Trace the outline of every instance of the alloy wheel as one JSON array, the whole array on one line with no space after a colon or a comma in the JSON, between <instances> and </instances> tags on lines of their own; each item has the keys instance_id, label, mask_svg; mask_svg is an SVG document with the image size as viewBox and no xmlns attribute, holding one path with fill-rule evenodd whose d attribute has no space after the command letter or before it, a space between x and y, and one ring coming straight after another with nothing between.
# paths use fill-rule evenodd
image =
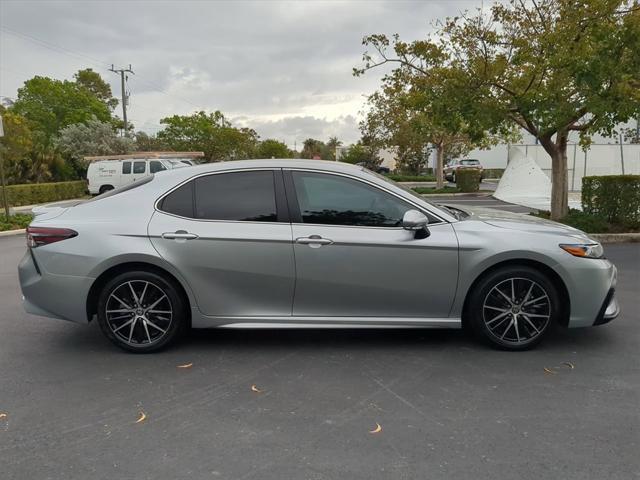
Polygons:
<instances>
[{"instance_id":1,"label":"alloy wheel","mask_svg":"<svg viewBox=\"0 0 640 480\"><path fill-rule=\"evenodd\" d=\"M543 287L534 281L526 278L513 277L502 281L494 286L485 297L483 305L483 320L488 332L500 341L513 345L521 345L529 343L542 334L548 325L551 318L551 302L549 296Z\"/></svg>"},{"instance_id":2,"label":"alloy wheel","mask_svg":"<svg viewBox=\"0 0 640 480\"><path fill-rule=\"evenodd\" d=\"M143 280L131 280L121 284L112 290L106 303L105 312L106 323L113 334L121 341L132 346L147 346L159 342L169 330L173 319L173 309L169 297L165 291L157 285L151 282Z\"/></svg>"}]
</instances>

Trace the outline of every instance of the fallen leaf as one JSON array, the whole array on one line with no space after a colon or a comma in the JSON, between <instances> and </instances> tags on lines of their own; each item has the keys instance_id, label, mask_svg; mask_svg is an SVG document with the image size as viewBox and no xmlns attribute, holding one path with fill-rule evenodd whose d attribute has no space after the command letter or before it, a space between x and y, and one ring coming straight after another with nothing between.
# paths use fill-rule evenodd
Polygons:
<instances>
[{"instance_id":1,"label":"fallen leaf","mask_svg":"<svg viewBox=\"0 0 640 480\"><path fill-rule=\"evenodd\" d=\"M546 367L544 367L544 372L550 374L556 374L558 373L553 370Z\"/></svg>"},{"instance_id":2,"label":"fallen leaf","mask_svg":"<svg viewBox=\"0 0 640 480\"><path fill-rule=\"evenodd\" d=\"M259 389L255 384L251 386L251 390L256 393L262 393L262 391L263 390Z\"/></svg>"},{"instance_id":3,"label":"fallen leaf","mask_svg":"<svg viewBox=\"0 0 640 480\"><path fill-rule=\"evenodd\" d=\"M370 434L376 434L381 432L382 430L382 428L380 424L378 423L376 423L376 428L374 429L369 431Z\"/></svg>"},{"instance_id":4,"label":"fallen leaf","mask_svg":"<svg viewBox=\"0 0 640 480\"><path fill-rule=\"evenodd\" d=\"M189 364L178 365L177 368L186 369L191 368L193 365L193 363L187 363Z\"/></svg>"},{"instance_id":5,"label":"fallen leaf","mask_svg":"<svg viewBox=\"0 0 640 480\"><path fill-rule=\"evenodd\" d=\"M576 367L570 362L563 362L563 366L564 365L570 368L570 369L574 369Z\"/></svg>"},{"instance_id":6,"label":"fallen leaf","mask_svg":"<svg viewBox=\"0 0 640 480\"><path fill-rule=\"evenodd\" d=\"M146 415L143 411L140 411L140 416L136 422L135 423L137 424L142 422L146 420L147 416Z\"/></svg>"},{"instance_id":7,"label":"fallen leaf","mask_svg":"<svg viewBox=\"0 0 640 480\"><path fill-rule=\"evenodd\" d=\"M7 418L7 414L5 413L0 413L0 419Z\"/></svg>"}]
</instances>

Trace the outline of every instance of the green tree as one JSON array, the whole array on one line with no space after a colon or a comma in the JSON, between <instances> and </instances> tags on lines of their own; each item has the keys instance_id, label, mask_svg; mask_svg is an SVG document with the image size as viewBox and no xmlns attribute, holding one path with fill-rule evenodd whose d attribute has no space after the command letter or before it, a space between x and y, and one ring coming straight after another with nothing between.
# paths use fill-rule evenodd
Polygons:
<instances>
[{"instance_id":1,"label":"green tree","mask_svg":"<svg viewBox=\"0 0 640 480\"><path fill-rule=\"evenodd\" d=\"M256 149L256 158L293 158L293 152L288 148L286 144L282 142L275 139L265 139L259 143Z\"/></svg>"},{"instance_id":2,"label":"green tree","mask_svg":"<svg viewBox=\"0 0 640 480\"><path fill-rule=\"evenodd\" d=\"M94 118L83 124L82 123L70 125L61 130L60 134L55 143L60 152L67 158L79 162L86 156L124 154L132 152L135 148L135 143L133 139L126 137L122 137L117 134L110 122L102 122Z\"/></svg>"},{"instance_id":3,"label":"green tree","mask_svg":"<svg viewBox=\"0 0 640 480\"><path fill-rule=\"evenodd\" d=\"M89 90L75 82L54 80L46 77L37 76L25 82L23 87L18 90L17 99L11 109L29 120L32 129L42 132L45 146L49 144L59 133L66 126L79 123L85 123L94 117L104 122L111 121L111 113L109 107Z\"/></svg>"},{"instance_id":4,"label":"green tree","mask_svg":"<svg viewBox=\"0 0 640 480\"><path fill-rule=\"evenodd\" d=\"M339 161L352 164L360 164L372 170L376 169L380 163L380 159L377 155L377 149L375 149L370 146L366 145L360 141L353 145L352 145L343 152L339 159Z\"/></svg>"},{"instance_id":5,"label":"green tree","mask_svg":"<svg viewBox=\"0 0 640 480\"><path fill-rule=\"evenodd\" d=\"M155 135L150 135L142 131L138 131L140 132L135 133L135 150L142 152L159 151L166 151L170 149L166 143Z\"/></svg>"},{"instance_id":6,"label":"green tree","mask_svg":"<svg viewBox=\"0 0 640 480\"><path fill-rule=\"evenodd\" d=\"M258 134L251 129L233 127L219 110L208 114L202 111L186 116L176 115L161 119L160 123L167 126L157 134L157 138L164 143L171 149L177 151L204 151L206 162L252 158L258 141Z\"/></svg>"},{"instance_id":7,"label":"green tree","mask_svg":"<svg viewBox=\"0 0 640 480\"><path fill-rule=\"evenodd\" d=\"M331 159L331 155L328 147L323 141L311 138L307 138L303 143L303 148L300 153L300 157L304 159L312 159L317 158L327 160Z\"/></svg>"},{"instance_id":8,"label":"green tree","mask_svg":"<svg viewBox=\"0 0 640 480\"><path fill-rule=\"evenodd\" d=\"M482 111L473 109L463 81L464 73L450 62L447 53L441 46L428 42L416 42L409 44L402 42L395 36L393 42L394 53L400 58L399 67L383 77L381 89L368 98L369 110L361 129L382 142L386 148L391 148L396 152L399 170L417 175L428 162L431 147L436 149L436 176L438 189L444 186L444 160L454 152L464 153L475 147L486 147L510 132L505 128L494 128L495 132L490 132L492 125ZM373 35L365 39L365 43L375 48L381 61L376 62L370 54L364 54L365 67L353 70L357 76L382 64L397 61L389 57L387 52L391 42L383 35Z\"/></svg>"},{"instance_id":9,"label":"green tree","mask_svg":"<svg viewBox=\"0 0 640 480\"><path fill-rule=\"evenodd\" d=\"M640 114L640 6L637 0L541 0L530 3L512 0L507 3L495 3L489 14L482 11L446 20L433 38L407 44L394 37L392 55L387 55L388 39L381 35L368 37L364 42L376 48L376 56L365 54L365 69L388 63L395 63L400 71L412 71L414 77L423 81L429 94L434 91L433 80L437 79L451 101L448 112L460 117L470 126L479 120L495 132L516 125L535 137L552 159L552 184L551 217L557 221L568 214L567 148L570 132L576 132L585 146L594 134L613 135L617 126ZM456 74L446 77L439 74L441 66Z\"/></svg>"},{"instance_id":10,"label":"green tree","mask_svg":"<svg viewBox=\"0 0 640 480\"><path fill-rule=\"evenodd\" d=\"M33 135L26 119L0 105L0 114L3 120L4 136L0 138L0 150L4 163L6 179L9 184L14 183L23 183L29 180L31 168L31 159L30 154L33 147Z\"/></svg>"},{"instance_id":11,"label":"green tree","mask_svg":"<svg viewBox=\"0 0 640 480\"><path fill-rule=\"evenodd\" d=\"M101 76L90 68L86 69L80 70L74 75L75 82L89 91L97 98L108 106L112 111L116 108L119 102L116 98L113 97L110 84L103 80Z\"/></svg>"}]
</instances>

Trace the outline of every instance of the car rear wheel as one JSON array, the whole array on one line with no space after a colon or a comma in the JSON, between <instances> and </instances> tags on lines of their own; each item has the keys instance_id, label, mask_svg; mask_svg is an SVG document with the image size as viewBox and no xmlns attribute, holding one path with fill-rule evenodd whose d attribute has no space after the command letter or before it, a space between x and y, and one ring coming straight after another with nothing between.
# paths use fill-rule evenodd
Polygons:
<instances>
[{"instance_id":1,"label":"car rear wheel","mask_svg":"<svg viewBox=\"0 0 640 480\"><path fill-rule=\"evenodd\" d=\"M530 349L539 343L549 331L550 327L558 318L560 310L560 300L556 287L546 276L537 270L526 266L501 268L484 277L474 288L468 304L467 318L474 332L481 338L497 348L516 351Z\"/></svg>"},{"instance_id":2,"label":"car rear wheel","mask_svg":"<svg viewBox=\"0 0 640 480\"><path fill-rule=\"evenodd\" d=\"M118 275L106 284L100 293L98 303L98 321L103 332L116 346L131 352L144 353L160 350L176 340L187 324L186 305L176 286L160 275L144 271L132 271Z\"/></svg>"},{"instance_id":3,"label":"car rear wheel","mask_svg":"<svg viewBox=\"0 0 640 480\"><path fill-rule=\"evenodd\" d=\"M114 189L115 188L111 185L102 185L99 189L99 194L102 194L106 192Z\"/></svg>"}]
</instances>

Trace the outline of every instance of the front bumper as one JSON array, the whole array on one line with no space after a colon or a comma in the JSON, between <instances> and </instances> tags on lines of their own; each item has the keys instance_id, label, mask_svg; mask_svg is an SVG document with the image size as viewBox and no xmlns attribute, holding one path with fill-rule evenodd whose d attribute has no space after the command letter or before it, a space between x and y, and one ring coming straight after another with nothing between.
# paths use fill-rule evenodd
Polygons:
<instances>
[{"instance_id":1,"label":"front bumper","mask_svg":"<svg viewBox=\"0 0 640 480\"><path fill-rule=\"evenodd\" d=\"M616 318L620 314L620 309L619 305L615 296L615 291L612 287L608 293L595 321L593 324L594 326L601 325L605 324Z\"/></svg>"}]
</instances>

